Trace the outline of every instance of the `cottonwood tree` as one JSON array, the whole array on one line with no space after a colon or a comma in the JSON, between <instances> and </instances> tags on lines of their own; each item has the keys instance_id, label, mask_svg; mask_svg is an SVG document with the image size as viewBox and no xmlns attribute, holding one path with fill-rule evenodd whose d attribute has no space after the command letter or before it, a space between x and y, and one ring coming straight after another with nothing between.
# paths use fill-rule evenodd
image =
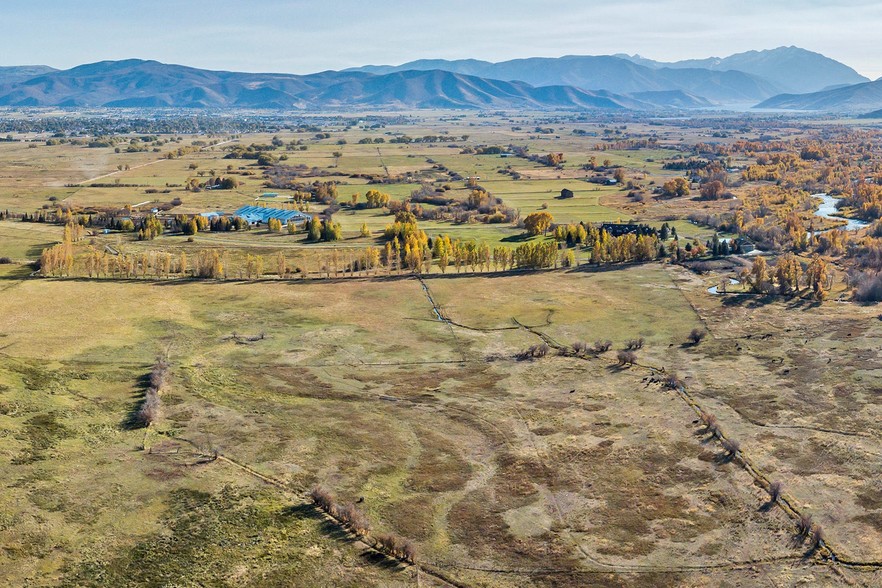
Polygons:
<instances>
[{"instance_id":1,"label":"cottonwood tree","mask_svg":"<svg viewBox=\"0 0 882 588\"><path fill-rule=\"evenodd\" d=\"M552 215L545 211L529 213L524 219L524 226L528 233L533 236L541 234L545 234L550 227L554 220Z\"/></svg>"}]
</instances>

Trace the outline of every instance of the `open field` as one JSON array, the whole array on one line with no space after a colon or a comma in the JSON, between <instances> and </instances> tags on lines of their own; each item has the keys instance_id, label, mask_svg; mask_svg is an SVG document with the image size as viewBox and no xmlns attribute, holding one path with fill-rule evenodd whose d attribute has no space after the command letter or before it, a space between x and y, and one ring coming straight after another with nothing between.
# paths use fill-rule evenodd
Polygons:
<instances>
[{"instance_id":1,"label":"open field","mask_svg":"<svg viewBox=\"0 0 882 588\"><path fill-rule=\"evenodd\" d=\"M822 230L837 221L816 218L808 192L779 193L776 181L743 181L739 168L755 163L754 146L725 156L732 197L700 200L697 179L687 195L662 194L661 184L690 174L663 165L708 155L687 145L709 141L723 149L760 133L730 121L591 120L575 115L416 112L369 125L339 117L311 125L280 124L275 132L156 137L148 151L125 153L128 137L116 148L46 144L47 135L0 143L0 212L13 214L0 224L0 285L0 536L0 586L202 586L711 587L882 586L882 324L877 306L855 302L854 254L871 249L871 229L799 239L800 222ZM350 196L376 189L403 203L420 188L444 198L420 205L429 211L469 198L475 183L518 213L514 221L485 223L475 216L419 219L418 227L434 240L440 235L507 248L551 243L551 261L537 266L456 265L413 274L398 261L353 270L360 251L384 250L393 207L352 207ZM336 184L339 207L314 195L305 212L331 214L343 231L341 240L309 242L305 231L273 233L266 227L184 234L174 216L234 210L274 191L283 198L329 180ZM677 231L651 242L648 255L595 260L595 242L552 243L554 229L528 236L522 218L541 210L564 224L628 221ZM772 233L765 278L750 282L757 256L697 253L710 239L744 236L748 227ZM70 246L79 269L39 278L41 252L64 239L64 222L52 222L59 207L81 214L66 230L82 233ZM372 529L360 538L314 506L308 493L318 484L363 513ZM267 187L271 167L225 156L230 148L271 145L299 186ZM152 207L165 207L163 234L137 241L137 232L92 221L91 215L141 222ZM159 416L147 427L138 420L158 357L168 361L168 382L161 387ZM370 546L386 532L413 542L415 563L386 557ZM817 249L830 263L820 302L806 279ZM788 179L812 186L823 164L794 158ZM234 190L185 190L186 184L216 176L236 177ZM217 279L197 279L196 260L205 252L223 263ZM774 136L799 140L812 135L810 126L780 120ZM783 259L799 264L796 292L783 293ZM619 169L630 187L588 182L596 172L609 179ZM813 520L816 541L797 532L801 515ZM732 277L742 281L723 296L707 291ZM566 161L553 167L532 156L563 152ZM648 147L627 149L631 137L654 139ZM91 258L105 263L103 272L83 269ZM22 222L22 214L53 217L46 222ZM134 264L129 270L106 268L121 260ZM257 258L263 269L241 280ZM770 499L773 481L782 483L781 496ZM608 340L610 349L577 351Z\"/></svg>"},{"instance_id":2,"label":"open field","mask_svg":"<svg viewBox=\"0 0 882 588\"><path fill-rule=\"evenodd\" d=\"M766 493L736 461L721 460L717 443L697 434L696 413L676 393L646 382L648 368L616 368L612 351L593 360L555 355L521 362L514 357L544 336L559 344L609 337L617 350L630 338L645 337L638 364L678 370L702 407L712 410L760 473L784 481L786 497L815 516L841 560L879 561L881 496L876 475L880 464L878 374L880 325L873 310L851 305L802 308L796 318L783 302L767 304L761 313L704 292L705 284L678 269L651 265L611 272L554 272L503 278L437 277L425 282L437 306L454 324L438 321L417 279L298 283L166 283L4 279L0 416L6 440L0 470L4 479L1 566L4 584L113 586L164 578L221 585L286 585L294 574L305 585L403 585L414 583L414 567L366 565L357 548L305 504L304 493L317 482L361 504L376 530L395 532L417 543L422 564L468 585L518 586L611 585L831 584L841 579L794 541L795 523L778 507L768 508ZM143 393L145 375L157 354L169 354L173 376L160 422L147 430L122 426ZM698 347L683 346L688 330L704 323L712 335ZM844 568L838 573L869 586L880 572ZM205 459L215 449L231 461ZM444 584L424 572L422 582Z\"/></svg>"}]
</instances>

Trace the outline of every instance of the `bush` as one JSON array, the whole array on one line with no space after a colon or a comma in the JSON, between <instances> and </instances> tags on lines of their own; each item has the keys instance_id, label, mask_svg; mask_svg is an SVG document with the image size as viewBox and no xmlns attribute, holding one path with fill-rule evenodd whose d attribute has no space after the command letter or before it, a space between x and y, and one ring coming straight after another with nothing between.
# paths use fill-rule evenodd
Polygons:
<instances>
[{"instance_id":1,"label":"bush","mask_svg":"<svg viewBox=\"0 0 882 588\"><path fill-rule=\"evenodd\" d=\"M810 542L812 549L816 549L820 548L824 541L825 536L822 527L815 523L812 527L810 535Z\"/></svg>"},{"instance_id":2,"label":"bush","mask_svg":"<svg viewBox=\"0 0 882 588\"><path fill-rule=\"evenodd\" d=\"M638 350L643 348L645 341L643 337L638 337L640 338L630 340L626 342L625 350Z\"/></svg>"},{"instance_id":3,"label":"bush","mask_svg":"<svg viewBox=\"0 0 882 588\"><path fill-rule=\"evenodd\" d=\"M524 359L540 358L545 357L548 353L550 349L548 345L543 342L543 343L532 346L520 354L519 353L519 358Z\"/></svg>"},{"instance_id":4,"label":"bush","mask_svg":"<svg viewBox=\"0 0 882 588\"><path fill-rule=\"evenodd\" d=\"M723 439L721 443L722 447L726 451L727 455L731 457L735 456L740 449L740 444L738 441L729 439Z\"/></svg>"},{"instance_id":5,"label":"bush","mask_svg":"<svg viewBox=\"0 0 882 588\"><path fill-rule=\"evenodd\" d=\"M882 301L882 273L870 272L864 272L851 277L855 286L854 299L861 302L873 302Z\"/></svg>"},{"instance_id":6,"label":"bush","mask_svg":"<svg viewBox=\"0 0 882 588\"><path fill-rule=\"evenodd\" d=\"M684 386L683 380L675 373L671 373L666 376L663 381L665 387L673 390L677 390L683 388Z\"/></svg>"},{"instance_id":7,"label":"bush","mask_svg":"<svg viewBox=\"0 0 882 588\"><path fill-rule=\"evenodd\" d=\"M693 345L697 345L706 337L707 333L705 330L698 328L693 328L688 337L689 342Z\"/></svg>"},{"instance_id":8,"label":"bush","mask_svg":"<svg viewBox=\"0 0 882 588\"><path fill-rule=\"evenodd\" d=\"M310 496L316 506L325 512L329 512L334 504L335 500L333 494L321 486L315 486L311 491Z\"/></svg>"},{"instance_id":9,"label":"bush","mask_svg":"<svg viewBox=\"0 0 882 588\"><path fill-rule=\"evenodd\" d=\"M597 354L606 352L610 350L612 346L612 341L608 340L602 341L599 340L594 343L593 350Z\"/></svg>"},{"instance_id":10,"label":"bush","mask_svg":"<svg viewBox=\"0 0 882 588\"><path fill-rule=\"evenodd\" d=\"M392 557L408 562L414 563L416 554L414 546L407 540L392 534L382 534L376 536L376 546L378 550Z\"/></svg>"},{"instance_id":11,"label":"bush","mask_svg":"<svg viewBox=\"0 0 882 588\"><path fill-rule=\"evenodd\" d=\"M700 418L704 426L704 432L709 433L715 436L719 435L719 427L717 419L712 413L707 413L703 412Z\"/></svg>"},{"instance_id":12,"label":"bush","mask_svg":"<svg viewBox=\"0 0 882 588\"><path fill-rule=\"evenodd\" d=\"M636 354L632 351L626 350L622 350L617 353L617 357L618 365L622 366L635 364L637 360Z\"/></svg>"},{"instance_id":13,"label":"bush","mask_svg":"<svg viewBox=\"0 0 882 588\"><path fill-rule=\"evenodd\" d=\"M573 352L577 355L584 355L589 351L589 347L587 343L580 341L575 341L572 346Z\"/></svg>"},{"instance_id":14,"label":"bush","mask_svg":"<svg viewBox=\"0 0 882 588\"><path fill-rule=\"evenodd\" d=\"M807 538L810 534L814 525L813 526L812 516L809 514L801 514L797 523L798 533L799 537Z\"/></svg>"},{"instance_id":15,"label":"bush","mask_svg":"<svg viewBox=\"0 0 882 588\"><path fill-rule=\"evenodd\" d=\"M780 497L783 490L783 483L779 481L774 481L769 484L768 492L770 497L770 502L777 502Z\"/></svg>"}]
</instances>

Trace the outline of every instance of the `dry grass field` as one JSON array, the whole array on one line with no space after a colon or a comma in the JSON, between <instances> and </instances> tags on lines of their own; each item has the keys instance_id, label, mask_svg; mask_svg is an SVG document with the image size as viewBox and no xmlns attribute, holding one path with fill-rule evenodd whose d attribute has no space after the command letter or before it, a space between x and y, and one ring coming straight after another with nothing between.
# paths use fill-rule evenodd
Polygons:
<instances>
[{"instance_id":1,"label":"dry grass field","mask_svg":"<svg viewBox=\"0 0 882 588\"><path fill-rule=\"evenodd\" d=\"M882 319L876 306L842 302L847 286L837 283L827 302L707 292L728 275L720 266L703 274L664 262L477 274L457 272L318 279L317 255L374 244L392 218L386 211L342 209L333 218L344 226L342 242L307 244L303 236L253 231L164 235L138 242L130 233L96 231L81 243L125 253L222 249L237 262L251 253L312 268L312 279L266 279L244 280L39 278L30 264L64 233L60 225L0 220L0 287L0 585L39 587L199 586L712 587L882 586ZM535 134L540 117L409 113L409 122L376 129L334 128L330 139L286 129L278 137L302 142L308 149L288 152L290 163L316 168L304 181L336 179L342 199L375 186L401 200L425 180L439 181L435 163L471 177L522 214L547 209L558 222L636 220L657 226L669 221L684 238L710 239L714 230L687 222L688 213L729 211L738 201L699 202L690 197L636 201L623 189L586 182L588 158L607 159L650 186L680 174L661 167L679 145L708 139L707 130L629 122L630 133L658 133L657 149L597 151L606 123L554 123L551 134ZM253 161L224 159L224 146L207 147L178 157L36 142L0 142L0 210L30 213L59 206L114 207L183 199L173 212L232 211L268 190ZM515 225L419 221L426 233L517 246L525 231ZM363 512L373 529L360 538L314 507L308 493L318 484ZM560 171L520 158L462 153L463 147L529 143L531 153L564 152L567 160ZM157 357L170 363L159 416L148 428L136 422ZM197 171L224 170L252 171L236 190L189 192L182 187ZM386 557L371 547L372 538L388 533L408 539L416 548L415 564ZM359 144L360 139L390 137L454 134L456 142ZM818 546L798 532L799 517L807 515L824 534ZM244 145L271 142L273 133L209 138ZM371 186L351 174L381 174L388 170L402 181ZM575 352L608 339L610 350ZM464 198L470 190L459 180L449 191ZM707 331L700 344L687 341L692 329ZM617 359L630 342L636 348L627 363ZM563 187L575 191L574 199L555 198ZM783 488L774 501L768 492L776 481ZM701 422L713 414L718 434ZM193 143L187 137L162 151ZM782 125L782 137L800 132Z\"/></svg>"},{"instance_id":2,"label":"dry grass field","mask_svg":"<svg viewBox=\"0 0 882 588\"><path fill-rule=\"evenodd\" d=\"M5 279L0 300L3 375L0 418L4 432L0 570L7 585L118 586L175 580L181 585L288 585L293 576L306 585L410 585L417 581L415 566L371 565L359 545L307 505L305 494L316 483L360 504L376 531L395 532L417 543L423 583L445 585L433 572L468 586L800 585L879 581L878 570L822 566L807 544L795 539L796 524L737 459L725 459L718 442L701 434L696 412L677 393L649 380L650 366L679 372L700 407L716 414L727 436L740 440L742 455L764 476L783 482L786 499L812 515L841 561L879 561L880 466L877 312L850 304L792 309L779 302L751 310L750 304L704 293L705 284L680 270L651 265L610 272L555 272L499 278L435 277L424 282L448 323L438 320L421 282L412 278L377 281L216 283ZM173 372L161 419L148 430L123 425L145 390L145 377L156 355L168 354ZM609 337L614 350L595 357L562 356L554 347L545 358L522 360L516 356L544 338L557 346ZM614 351L640 335L646 340L635 367L617 367ZM683 345L691 327L706 325L711 335L695 348Z\"/></svg>"}]
</instances>

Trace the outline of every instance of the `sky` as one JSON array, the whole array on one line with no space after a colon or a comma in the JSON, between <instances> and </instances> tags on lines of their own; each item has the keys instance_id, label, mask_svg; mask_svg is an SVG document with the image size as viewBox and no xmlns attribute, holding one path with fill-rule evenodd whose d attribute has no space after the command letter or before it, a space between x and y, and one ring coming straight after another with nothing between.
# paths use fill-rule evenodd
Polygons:
<instances>
[{"instance_id":1,"label":"sky","mask_svg":"<svg viewBox=\"0 0 882 588\"><path fill-rule=\"evenodd\" d=\"M875 0L762 0L697 1L677 0L466 0L255 0L1 0L0 11L4 31L0 37L0 65L46 64L60 69L102 60L140 58L210 69L259 72L307 73L370 64L399 64L419 58L472 58L494 61L536 56L636 54L663 61L726 55L743 51L794 45L835 58L874 80L882 75L882 54L878 31L882 30L882 2Z\"/></svg>"}]
</instances>

